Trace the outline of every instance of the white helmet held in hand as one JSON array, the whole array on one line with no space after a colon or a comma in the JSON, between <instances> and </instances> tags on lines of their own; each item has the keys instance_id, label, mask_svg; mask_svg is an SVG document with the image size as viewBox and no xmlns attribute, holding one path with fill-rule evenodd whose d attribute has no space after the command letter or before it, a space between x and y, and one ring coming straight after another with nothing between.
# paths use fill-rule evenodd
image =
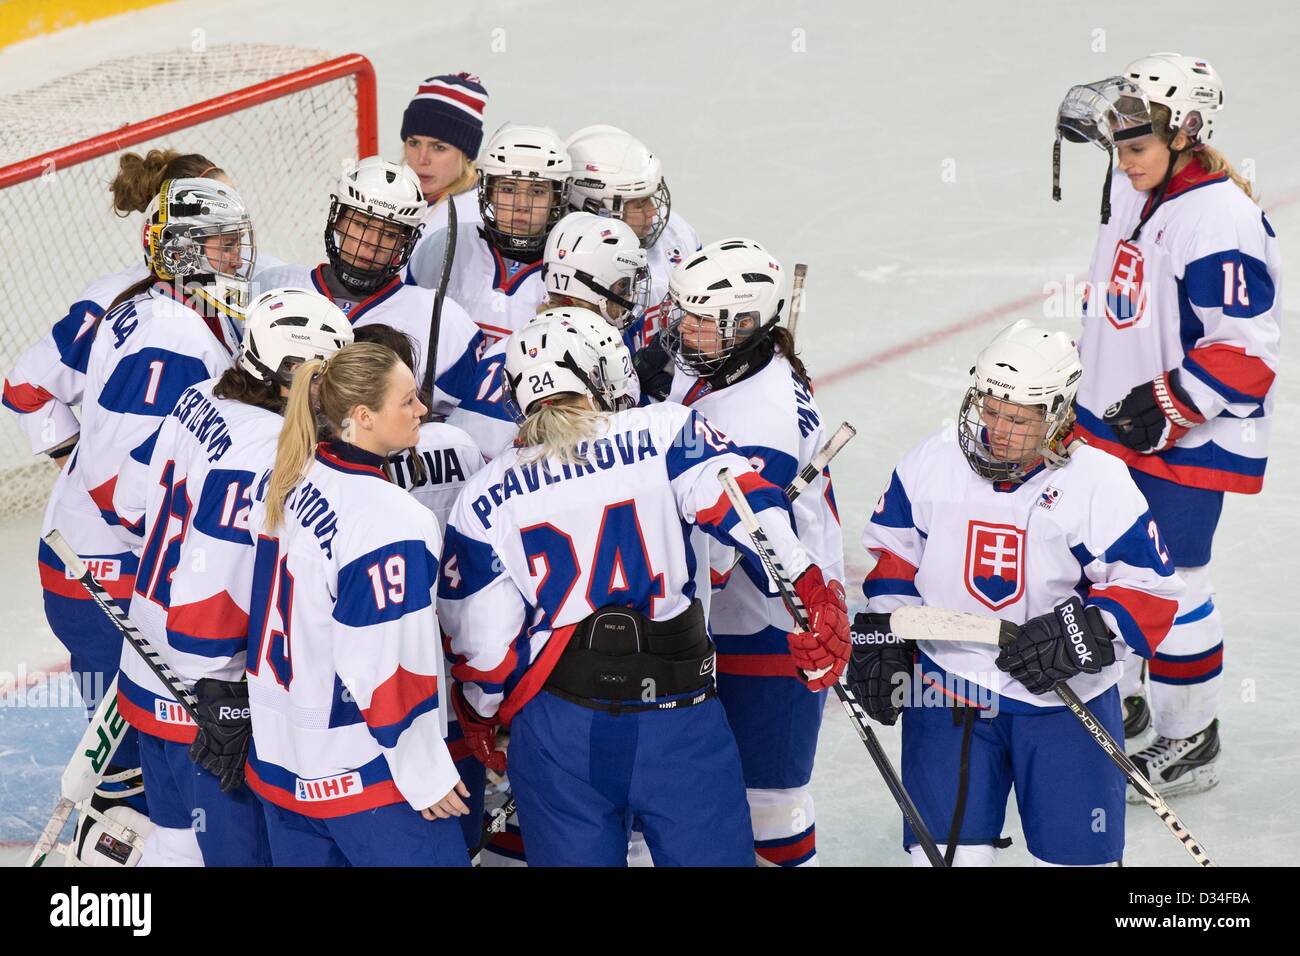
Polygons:
<instances>
[{"instance_id":1,"label":"white helmet held in hand","mask_svg":"<svg viewBox=\"0 0 1300 956\"><path fill-rule=\"evenodd\" d=\"M663 343L680 367L698 376L708 376L722 369L734 354L761 340L765 333L778 323L784 306L784 274L779 262L760 244L750 239L734 238L711 243L675 266L669 280L668 300L670 307Z\"/></svg>"},{"instance_id":2,"label":"white helmet held in hand","mask_svg":"<svg viewBox=\"0 0 1300 956\"><path fill-rule=\"evenodd\" d=\"M479 203L485 232L492 245L504 255L526 262L542 253L547 234L565 212L572 169L569 155L557 133L547 127L507 124L495 133L485 146L477 162L479 174Z\"/></svg>"},{"instance_id":3,"label":"white helmet held in hand","mask_svg":"<svg viewBox=\"0 0 1300 956\"><path fill-rule=\"evenodd\" d=\"M346 316L332 301L314 291L288 287L271 290L258 297L251 306L245 321L245 331L237 361L240 367L261 382L276 382L285 387L290 386L294 370L303 362L315 358L326 358L353 341L353 330Z\"/></svg>"},{"instance_id":4,"label":"white helmet held in hand","mask_svg":"<svg viewBox=\"0 0 1300 956\"><path fill-rule=\"evenodd\" d=\"M1082 370L1076 345L1065 332L1050 332L1022 319L1002 330L979 354L971 372L973 380L962 403L958 426L960 446L974 472L993 481L1014 481L1023 477L1042 460L1057 467L1065 463L1069 452L1061 445L1074 423L1074 400Z\"/></svg>"},{"instance_id":5,"label":"white helmet held in hand","mask_svg":"<svg viewBox=\"0 0 1300 956\"><path fill-rule=\"evenodd\" d=\"M633 376L630 355L619 332L588 310L579 308L556 308L540 313L507 340L505 370L509 389L519 410L526 416L536 403L563 394L589 394L604 411L615 411L628 393L628 385Z\"/></svg>"},{"instance_id":6,"label":"white helmet held in hand","mask_svg":"<svg viewBox=\"0 0 1300 956\"><path fill-rule=\"evenodd\" d=\"M671 197L663 177L661 161L640 141L624 130L610 125L594 125L579 130L570 136L566 144L573 163L574 177L569 200L573 208L623 219L631 224L646 248L652 247L665 228L671 208Z\"/></svg>"},{"instance_id":7,"label":"white helmet held in hand","mask_svg":"<svg viewBox=\"0 0 1300 956\"><path fill-rule=\"evenodd\" d=\"M145 264L156 277L212 288L206 295L218 307L240 311L245 308L256 256L252 225L243 201L232 186L204 177L165 180L145 213L144 250Z\"/></svg>"},{"instance_id":8,"label":"white helmet held in hand","mask_svg":"<svg viewBox=\"0 0 1300 956\"><path fill-rule=\"evenodd\" d=\"M335 275L354 292L365 294L377 290L399 272L409 259L417 240L426 208L418 177L409 166L390 162L377 155L358 161L345 169L332 193L325 233L327 255Z\"/></svg>"},{"instance_id":9,"label":"white helmet held in hand","mask_svg":"<svg viewBox=\"0 0 1300 956\"><path fill-rule=\"evenodd\" d=\"M1223 108L1224 96L1222 80L1212 66L1204 60L1175 53L1156 53L1136 60L1125 68L1124 76L1136 84L1146 95L1149 102L1162 104L1171 111L1170 128L1176 131L1182 129L1195 144L1210 141L1214 127L1214 114Z\"/></svg>"},{"instance_id":10,"label":"white helmet held in hand","mask_svg":"<svg viewBox=\"0 0 1300 956\"><path fill-rule=\"evenodd\" d=\"M582 212L573 212L563 218L552 230L548 238L543 258L543 279L548 295L563 296L589 303L614 327L621 330L643 314L648 303L649 277L646 253L631 228L621 221Z\"/></svg>"}]
</instances>

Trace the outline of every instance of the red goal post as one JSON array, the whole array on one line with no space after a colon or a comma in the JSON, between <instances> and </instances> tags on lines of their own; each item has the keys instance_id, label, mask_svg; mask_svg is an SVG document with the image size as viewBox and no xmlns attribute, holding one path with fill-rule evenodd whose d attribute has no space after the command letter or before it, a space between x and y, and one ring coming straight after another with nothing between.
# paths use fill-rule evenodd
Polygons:
<instances>
[{"instance_id":1,"label":"red goal post","mask_svg":"<svg viewBox=\"0 0 1300 956\"><path fill-rule=\"evenodd\" d=\"M328 193L345 162L378 152L376 80L372 63L359 53L339 56L291 47L244 44L112 60L23 92L0 97L0 258L0 375L8 375L19 352L50 331L91 281L139 262L141 216L115 216L108 191L122 151L167 148L204 154L228 173L250 209L260 255L307 264L321 259ZM43 506L56 471L46 459L34 457L10 410L0 411L0 520Z\"/></svg>"}]
</instances>

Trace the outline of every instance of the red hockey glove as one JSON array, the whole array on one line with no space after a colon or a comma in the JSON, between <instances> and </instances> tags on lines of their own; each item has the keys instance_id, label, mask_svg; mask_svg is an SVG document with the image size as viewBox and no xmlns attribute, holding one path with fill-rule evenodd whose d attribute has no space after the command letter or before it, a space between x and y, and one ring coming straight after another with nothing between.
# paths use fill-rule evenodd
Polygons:
<instances>
[{"instance_id":1,"label":"red hockey glove","mask_svg":"<svg viewBox=\"0 0 1300 956\"><path fill-rule=\"evenodd\" d=\"M496 747L497 724L494 719L485 718L478 714L465 698L461 684L453 684L451 697L453 709L460 724L465 741L472 755L489 769L499 774L506 773L506 754Z\"/></svg>"},{"instance_id":2,"label":"red hockey glove","mask_svg":"<svg viewBox=\"0 0 1300 956\"><path fill-rule=\"evenodd\" d=\"M806 570L794 586L808 613L809 631L788 634L788 642L795 665L807 675L817 674L807 679L807 687L812 691L819 691L837 682L844 669L852 648L843 587L839 581L825 582L821 570L814 565Z\"/></svg>"}]
</instances>

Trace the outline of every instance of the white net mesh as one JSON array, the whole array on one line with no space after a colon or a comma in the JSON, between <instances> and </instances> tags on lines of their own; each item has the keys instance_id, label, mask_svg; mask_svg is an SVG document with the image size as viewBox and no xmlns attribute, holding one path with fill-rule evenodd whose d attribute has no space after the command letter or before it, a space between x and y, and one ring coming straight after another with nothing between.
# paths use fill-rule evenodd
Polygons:
<instances>
[{"instance_id":1,"label":"white net mesh","mask_svg":"<svg viewBox=\"0 0 1300 956\"><path fill-rule=\"evenodd\" d=\"M333 79L201 122L186 120L141 143L85 162L74 162L69 148L88 139L327 61L330 53L269 45L234 45L113 60L22 93L0 98L0 169L55 150L61 151L35 178L0 190L0 271L0 374L8 374L20 352L49 331L91 280L139 262L141 214L121 218L113 213L108 186L117 172L121 153L163 148L202 154L227 171L250 209L260 251L289 262L311 263L321 259L329 190L345 161L357 158L359 119L355 76ZM46 458L35 458L11 411L0 411L0 519L43 506L56 470Z\"/></svg>"}]
</instances>

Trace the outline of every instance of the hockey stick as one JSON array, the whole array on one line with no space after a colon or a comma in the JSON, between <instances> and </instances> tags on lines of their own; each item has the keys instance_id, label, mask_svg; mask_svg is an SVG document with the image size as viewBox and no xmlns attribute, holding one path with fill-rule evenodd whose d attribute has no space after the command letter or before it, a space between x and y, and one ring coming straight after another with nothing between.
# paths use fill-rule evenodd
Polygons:
<instances>
[{"instance_id":1,"label":"hockey stick","mask_svg":"<svg viewBox=\"0 0 1300 956\"><path fill-rule=\"evenodd\" d=\"M943 867L947 865L934 840L922 820L919 811L910 797L867 721L865 714L852 693L841 681L834 684L837 696L882 776L886 785L913 831L932 866ZM719 474L719 480L771 578L776 585L796 627L805 631L809 628L806 610L774 551L762 527L733 477L724 469Z\"/></svg>"},{"instance_id":2,"label":"hockey stick","mask_svg":"<svg viewBox=\"0 0 1300 956\"><path fill-rule=\"evenodd\" d=\"M906 640L963 641L1002 647L1015 641L1020 630L1017 625L991 617L926 607L901 607L890 614L890 625L895 634ZM1199 865L1209 867L1215 865L1157 790L1135 765L1092 712L1066 683L1062 682L1052 689L1079 720L1097 743Z\"/></svg>"},{"instance_id":3,"label":"hockey stick","mask_svg":"<svg viewBox=\"0 0 1300 956\"><path fill-rule=\"evenodd\" d=\"M91 574L58 530L54 529L43 539L110 619L126 641L139 653L149 667L176 699L197 726L204 726L197 713L197 701L171 669L159 656L157 651Z\"/></svg>"},{"instance_id":4,"label":"hockey stick","mask_svg":"<svg viewBox=\"0 0 1300 956\"><path fill-rule=\"evenodd\" d=\"M436 290L432 309L426 359L426 367L423 385L423 390L428 402L429 409L426 413L426 420L431 420L433 413L433 398L435 383L442 308L453 262L456 242L458 218L453 195L446 198L447 206L447 215L446 246L444 250L440 282Z\"/></svg>"},{"instance_id":5,"label":"hockey stick","mask_svg":"<svg viewBox=\"0 0 1300 956\"><path fill-rule=\"evenodd\" d=\"M109 685L61 778L59 799L51 817L38 838L26 863L27 867L40 867L55 846L58 838L73 810L90 799L129 727L117 709L117 682L116 675Z\"/></svg>"},{"instance_id":6,"label":"hockey stick","mask_svg":"<svg viewBox=\"0 0 1300 956\"><path fill-rule=\"evenodd\" d=\"M492 812L490 821L484 828L479 843L470 853L471 860L486 848L494 836L505 830L508 821L515 813L517 809L516 801L512 792L507 791L507 798L504 804Z\"/></svg>"},{"instance_id":7,"label":"hockey stick","mask_svg":"<svg viewBox=\"0 0 1300 956\"><path fill-rule=\"evenodd\" d=\"M790 316L788 324L788 329L793 340L799 320L803 312L803 289L807 273L807 265L803 263L795 263L792 287Z\"/></svg>"},{"instance_id":8,"label":"hockey stick","mask_svg":"<svg viewBox=\"0 0 1300 956\"><path fill-rule=\"evenodd\" d=\"M807 487L829 464L844 446L857 435L856 428L846 421L841 424L808 464L799 473L785 489L786 498L792 502L798 498ZM482 839L472 855L476 855L484 849L494 835L504 830L507 821L516 811L515 799L512 792L507 792L507 802L494 813L492 820L485 829ZM733 571L740 562L742 557L738 556L730 567Z\"/></svg>"},{"instance_id":9,"label":"hockey stick","mask_svg":"<svg viewBox=\"0 0 1300 956\"><path fill-rule=\"evenodd\" d=\"M786 498L792 502L798 498L806 488L829 464L844 446L857 435L856 428L846 421L842 423L812 459L798 474L785 489ZM742 557L738 554L730 567L728 574L740 564Z\"/></svg>"}]
</instances>

